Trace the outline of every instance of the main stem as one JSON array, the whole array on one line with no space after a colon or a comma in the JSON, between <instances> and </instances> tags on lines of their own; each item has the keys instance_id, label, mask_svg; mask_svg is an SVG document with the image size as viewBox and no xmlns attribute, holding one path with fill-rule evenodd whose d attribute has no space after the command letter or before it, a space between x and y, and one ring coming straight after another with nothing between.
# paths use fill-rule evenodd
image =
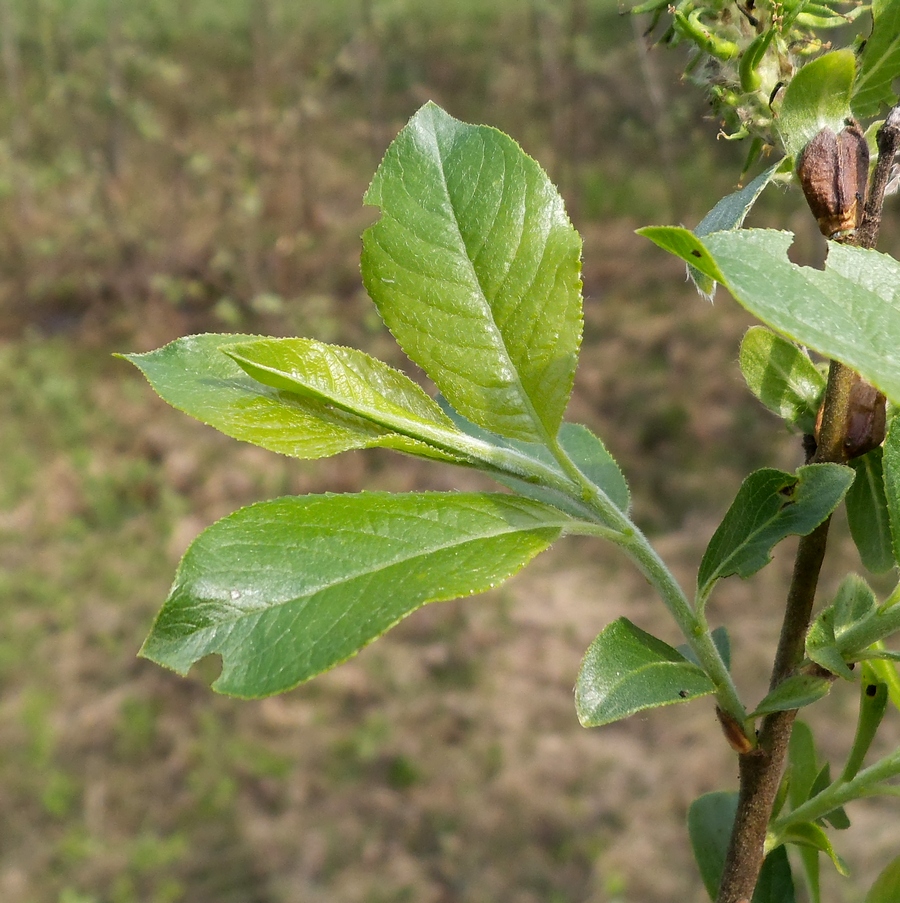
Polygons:
<instances>
[{"instance_id":1,"label":"main stem","mask_svg":"<svg viewBox=\"0 0 900 903\"><path fill-rule=\"evenodd\" d=\"M736 818L716 903L750 903L764 858L764 843L776 795L784 769L790 737L796 714L794 710L773 713L763 720L757 748L739 757L740 787ZM819 576L825 554L830 518L799 542L779 641L770 682L771 690L792 673L801 662ZM850 389L857 375L839 362L831 362L817 448L812 460L817 463L846 463L845 437ZM849 241L858 246L874 249L877 240L885 187L892 163L900 144L900 109L899 105L892 110L878 135L879 158L870 189L863 222Z\"/></svg>"}]
</instances>

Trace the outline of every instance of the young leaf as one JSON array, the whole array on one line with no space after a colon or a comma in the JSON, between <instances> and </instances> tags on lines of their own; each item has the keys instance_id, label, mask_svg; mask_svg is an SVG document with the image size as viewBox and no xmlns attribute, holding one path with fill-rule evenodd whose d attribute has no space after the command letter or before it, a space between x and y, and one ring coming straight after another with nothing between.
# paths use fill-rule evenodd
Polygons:
<instances>
[{"instance_id":1,"label":"young leaf","mask_svg":"<svg viewBox=\"0 0 900 903\"><path fill-rule=\"evenodd\" d=\"M841 777L841 781L851 781L860 769L877 732L885 713L888 700L888 685L879 679L878 670L867 662L862 662L859 716L854 741Z\"/></svg>"},{"instance_id":2,"label":"young leaf","mask_svg":"<svg viewBox=\"0 0 900 903\"><path fill-rule=\"evenodd\" d=\"M646 709L687 701L714 692L714 685L703 671L667 644L636 626L625 618L619 618L606 627L592 642L583 660L576 684L576 709L581 724L586 727L605 725Z\"/></svg>"},{"instance_id":3,"label":"young leaf","mask_svg":"<svg viewBox=\"0 0 900 903\"><path fill-rule=\"evenodd\" d=\"M834 609L830 607L818 615L812 624L807 634L805 647L807 658L833 673L848 680L853 680L853 673L845 662L837 645L833 621L834 617Z\"/></svg>"},{"instance_id":4,"label":"young leaf","mask_svg":"<svg viewBox=\"0 0 900 903\"><path fill-rule=\"evenodd\" d=\"M701 796L691 804L688 814L688 828L692 847L705 888L711 900L716 898L724 869L724 865L737 807L737 794L730 792L713 792ZM783 847L779 847L766 856L751 903L795 903L795 894L789 861Z\"/></svg>"},{"instance_id":5,"label":"young leaf","mask_svg":"<svg viewBox=\"0 0 900 903\"><path fill-rule=\"evenodd\" d=\"M246 507L212 525L193 542L181 562L169 596L140 654L183 675L200 658L215 653L222 655L222 673L213 686L219 692L252 699L284 691L345 660L423 604L481 592L507 579L558 538L569 522L563 513L535 502L499 494L428 493L416 494L363 493L283 498Z\"/></svg>"},{"instance_id":6,"label":"young leaf","mask_svg":"<svg viewBox=\"0 0 900 903\"><path fill-rule=\"evenodd\" d=\"M887 255L830 241L825 271L796 265L788 259L787 252L793 239L792 233L769 230L745 230L715 233L702 240L681 227L650 227L638 231L665 249L694 264L723 284L740 304L766 324L783 335L831 359L838 360L858 372L896 403L900 402L900 263Z\"/></svg>"},{"instance_id":7,"label":"young leaf","mask_svg":"<svg viewBox=\"0 0 900 903\"><path fill-rule=\"evenodd\" d=\"M385 321L407 355L422 367L458 411L480 426L510 438L539 442L557 434L572 388L582 326L580 266L581 241L567 217L560 196L544 172L512 139L495 129L461 123L430 102L419 110L390 146L364 199L381 209L381 219L364 233L361 265L364 283Z\"/></svg>"},{"instance_id":8,"label":"young leaf","mask_svg":"<svg viewBox=\"0 0 900 903\"><path fill-rule=\"evenodd\" d=\"M747 215L759 196L775 175L781 166L780 161L766 170L741 189L721 199L693 230L694 234L700 237L719 231L737 229L742 225ZM687 272L700 293L711 300L715 290L715 281L689 264Z\"/></svg>"},{"instance_id":9,"label":"young leaf","mask_svg":"<svg viewBox=\"0 0 900 903\"><path fill-rule=\"evenodd\" d=\"M875 0L872 4L873 28L862 50L859 68L851 102L855 115L864 118L876 116L883 105L892 106L896 101L896 95L893 89L893 81L900 76L900 4L895 0Z\"/></svg>"},{"instance_id":10,"label":"young leaf","mask_svg":"<svg viewBox=\"0 0 900 903\"><path fill-rule=\"evenodd\" d=\"M457 459L356 416L348 414L314 398L285 394L250 377L220 349L259 338L245 335L205 334L181 338L157 350L143 354L121 355L141 370L157 393L172 406L234 438L289 456L307 459L326 457L348 450L380 446L415 454L451 460Z\"/></svg>"},{"instance_id":11,"label":"young leaf","mask_svg":"<svg viewBox=\"0 0 900 903\"><path fill-rule=\"evenodd\" d=\"M794 344L761 326L754 326L746 333L740 347L740 367L745 380L752 393L771 411L805 433L813 433L817 414L825 388L825 378L806 353Z\"/></svg>"},{"instance_id":12,"label":"young leaf","mask_svg":"<svg viewBox=\"0 0 900 903\"><path fill-rule=\"evenodd\" d=\"M900 898L900 855L888 864L875 880L866 897L864 903L896 903Z\"/></svg>"},{"instance_id":13,"label":"young leaf","mask_svg":"<svg viewBox=\"0 0 900 903\"><path fill-rule=\"evenodd\" d=\"M887 499L885 489L882 461L883 451L880 446L850 462L857 475L846 496L846 508L851 535L858 549L863 565L872 573L883 573L895 566Z\"/></svg>"},{"instance_id":14,"label":"young leaf","mask_svg":"<svg viewBox=\"0 0 900 903\"><path fill-rule=\"evenodd\" d=\"M704 604L717 580L735 574L745 579L767 564L773 547L788 535L806 535L824 521L833 511L849 487L853 477L851 469L836 464L819 464L800 467L795 475L773 469L761 469L746 478L721 524L713 536L702 560L698 576L698 600Z\"/></svg>"},{"instance_id":15,"label":"young leaf","mask_svg":"<svg viewBox=\"0 0 900 903\"><path fill-rule=\"evenodd\" d=\"M848 574L840 584L833 603L834 615L833 619L835 635L839 636L850 627L876 613L878 606L875 594L863 578L856 574Z\"/></svg>"},{"instance_id":16,"label":"young leaf","mask_svg":"<svg viewBox=\"0 0 900 903\"><path fill-rule=\"evenodd\" d=\"M442 409L417 385L402 373L358 350L319 342L303 338L261 339L229 346L223 350L251 377L264 385L333 407L371 422L385 429L436 446L446 453L448 444L453 445L454 434L463 437Z\"/></svg>"},{"instance_id":17,"label":"young leaf","mask_svg":"<svg viewBox=\"0 0 900 903\"><path fill-rule=\"evenodd\" d=\"M895 416L891 419L886 438L884 443L882 461L885 496L892 539L892 548L895 561L900 562L900 418Z\"/></svg>"},{"instance_id":18,"label":"young leaf","mask_svg":"<svg viewBox=\"0 0 900 903\"><path fill-rule=\"evenodd\" d=\"M849 869L843 859L837 854L826 833L819 825L811 822L800 822L789 825L781 839L782 843L791 843L802 846L810 847L825 853L829 856L838 872L845 877L849 875Z\"/></svg>"},{"instance_id":19,"label":"young leaf","mask_svg":"<svg viewBox=\"0 0 900 903\"><path fill-rule=\"evenodd\" d=\"M778 711L787 711L797 709L813 703L827 695L831 687L832 682L829 678L810 675L798 674L787 678L763 698L755 710L749 717L758 717Z\"/></svg>"},{"instance_id":20,"label":"young leaf","mask_svg":"<svg viewBox=\"0 0 900 903\"><path fill-rule=\"evenodd\" d=\"M845 122L851 115L850 98L856 72L856 57L848 48L827 53L804 65L790 81L785 92L778 120L780 134L788 155L796 156L817 133L828 126L836 135L844 128Z\"/></svg>"},{"instance_id":21,"label":"young leaf","mask_svg":"<svg viewBox=\"0 0 900 903\"><path fill-rule=\"evenodd\" d=\"M792 809L796 808L808 799L818 771L817 759L813 734L807 723L797 718L789 741L788 758L790 773L790 781L788 789L788 798Z\"/></svg>"}]
</instances>

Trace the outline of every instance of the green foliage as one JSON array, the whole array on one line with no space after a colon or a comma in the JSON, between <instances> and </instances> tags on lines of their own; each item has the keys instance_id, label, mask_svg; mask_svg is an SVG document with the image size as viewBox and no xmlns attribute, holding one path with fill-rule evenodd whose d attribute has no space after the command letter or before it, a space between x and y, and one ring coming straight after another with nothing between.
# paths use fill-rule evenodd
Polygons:
<instances>
[{"instance_id":1,"label":"green foliage","mask_svg":"<svg viewBox=\"0 0 900 903\"><path fill-rule=\"evenodd\" d=\"M789 534L806 535L822 523L835 509L847 491L853 479L852 474L839 465L824 464L801 467L795 475L772 469L760 470L746 478L734 502L708 545L699 569L697 596L702 607L718 580L736 574L746 579L769 563L772 548Z\"/></svg>"},{"instance_id":2,"label":"green foliage","mask_svg":"<svg viewBox=\"0 0 900 903\"><path fill-rule=\"evenodd\" d=\"M190 547L179 568L172 591L142 649L142 655L183 674L199 659L211 653L222 654L223 666L215 688L239 697L259 697L284 691L348 658L422 604L481 592L505 580L562 534L570 519L554 509L527 500L487 494L434 494L393 495L365 493L359 495L286 498L247 507L209 527Z\"/></svg>"},{"instance_id":3,"label":"green foliage","mask_svg":"<svg viewBox=\"0 0 900 903\"><path fill-rule=\"evenodd\" d=\"M872 0L873 28L864 46L853 91L852 104L855 115L862 117L876 116L883 106L890 106L897 102L892 83L900 74L900 4L895 0Z\"/></svg>"},{"instance_id":4,"label":"green foliage","mask_svg":"<svg viewBox=\"0 0 900 903\"><path fill-rule=\"evenodd\" d=\"M871 316L872 311L894 312L900 302L900 263L880 252L830 242L825 271L795 265L786 256L793 239L792 233L757 229L715 233L702 241L687 230L673 227L647 227L639 232L724 285L737 301L764 323L791 340L851 367L896 402L900 395L900 316Z\"/></svg>"},{"instance_id":5,"label":"green foliage","mask_svg":"<svg viewBox=\"0 0 900 903\"><path fill-rule=\"evenodd\" d=\"M900 856L889 863L876 879L865 899L865 903L893 903L900 895Z\"/></svg>"},{"instance_id":6,"label":"green foliage","mask_svg":"<svg viewBox=\"0 0 900 903\"><path fill-rule=\"evenodd\" d=\"M605 628L591 644L582 663L575 689L576 710L580 721L586 727L602 726L648 708L688 701L715 692L715 687L699 666L693 664L672 647L642 630L625 618L619 618Z\"/></svg>"},{"instance_id":7,"label":"green foliage","mask_svg":"<svg viewBox=\"0 0 900 903\"><path fill-rule=\"evenodd\" d=\"M454 408L478 425L509 438L542 443L557 433L571 392L581 334L580 239L568 219L561 198L544 172L511 139L494 129L465 125L430 103L420 110L391 145L365 197L365 203L380 207L382 218L363 235L362 278L382 317L408 356L428 373Z\"/></svg>"},{"instance_id":8,"label":"green foliage","mask_svg":"<svg viewBox=\"0 0 900 903\"><path fill-rule=\"evenodd\" d=\"M739 360L742 373L750 391L771 411L803 432L809 434L814 432L816 418L825 389L825 378L801 348L763 327L756 326L747 331L741 343Z\"/></svg>"}]
</instances>

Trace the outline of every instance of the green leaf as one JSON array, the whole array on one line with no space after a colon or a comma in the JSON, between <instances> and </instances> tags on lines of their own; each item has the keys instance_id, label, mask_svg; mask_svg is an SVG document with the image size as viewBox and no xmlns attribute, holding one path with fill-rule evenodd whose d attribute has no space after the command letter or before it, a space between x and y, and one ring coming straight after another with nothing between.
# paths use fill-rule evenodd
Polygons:
<instances>
[{"instance_id":1,"label":"green leaf","mask_svg":"<svg viewBox=\"0 0 900 903\"><path fill-rule=\"evenodd\" d=\"M184 337L150 353L121 355L139 368L159 395L174 407L234 438L289 456L306 459L326 457L348 450L380 446L415 454L456 460L422 444L310 397L286 394L252 378L220 349L260 338L245 335L207 334Z\"/></svg>"},{"instance_id":2,"label":"green leaf","mask_svg":"<svg viewBox=\"0 0 900 903\"><path fill-rule=\"evenodd\" d=\"M892 539L892 545L894 560L900 563L900 419L896 416L891 419L886 438L884 443L882 461L885 497Z\"/></svg>"},{"instance_id":3,"label":"green leaf","mask_svg":"<svg viewBox=\"0 0 900 903\"><path fill-rule=\"evenodd\" d=\"M764 189L774 177L781 166L780 162L769 168L755 178L746 186L720 200L693 230L694 234L700 237L719 231L737 229L742 225L747 215ZM689 263L688 273L700 293L711 300L715 290L716 282Z\"/></svg>"},{"instance_id":4,"label":"green leaf","mask_svg":"<svg viewBox=\"0 0 900 903\"><path fill-rule=\"evenodd\" d=\"M752 393L771 411L805 433L813 433L818 410L825 390L825 378L806 353L793 343L761 326L754 326L746 333L740 347L740 367L745 380Z\"/></svg>"},{"instance_id":5,"label":"green leaf","mask_svg":"<svg viewBox=\"0 0 900 903\"><path fill-rule=\"evenodd\" d=\"M718 791L706 794L693 801L688 811L688 828L693 852L706 890L711 900L716 898L724 869L724 865L737 808L737 793Z\"/></svg>"},{"instance_id":6,"label":"green leaf","mask_svg":"<svg viewBox=\"0 0 900 903\"><path fill-rule=\"evenodd\" d=\"M795 157L818 132L827 127L837 134L844 128L846 120L851 116L850 101L856 70L856 57L850 49L844 49L827 53L807 63L794 75L785 91L782 106L777 120L781 137L788 155Z\"/></svg>"},{"instance_id":7,"label":"green leaf","mask_svg":"<svg viewBox=\"0 0 900 903\"><path fill-rule=\"evenodd\" d=\"M788 796L791 808L796 808L809 798L818 770L814 739L811 729L804 721L797 719L789 741L788 758L790 773Z\"/></svg>"},{"instance_id":8,"label":"green leaf","mask_svg":"<svg viewBox=\"0 0 900 903\"><path fill-rule=\"evenodd\" d=\"M768 230L747 230L714 233L702 242L686 230L674 227L653 227L639 232L690 263L698 259L682 252L689 241L702 257L704 267L720 274L718 278L740 304L773 329L796 342L854 369L896 403L900 402L900 263L878 252L830 242L825 271L795 265L786 257L793 238L791 233Z\"/></svg>"},{"instance_id":9,"label":"green leaf","mask_svg":"<svg viewBox=\"0 0 900 903\"><path fill-rule=\"evenodd\" d=\"M896 95L893 89L893 81L900 76L900 2L896 0L875 0L872 5L873 17L873 28L862 50L858 74L852 97L852 107L857 116L866 118L878 115L882 106L892 106L896 101Z\"/></svg>"},{"instance_id":10,"label":"green leaf","mask_svg":"<svg viewBox=\"0 0 900 903\"><path fill-rule=\"evenodd\" d=\"M837 854L826 833L820 826L811 822L792 823L786 830L784 835L781 839L783 843L790 843L815 849L825 853L830 858L838 872L845 877L850 874L848 867L842 858Z\"/></svg>"},{"instance_id":11,"label":"green leaf","mask_svg":"<svg viewBox=\"0 0 900 903\"><path fill-rule=\"evenodd\" d=\"M773 469L761 469L746 478L721 524L713 536L702 560L698 576L698 598L702 605L708 597L716 581L734 574L746 579L771 561L771 549L788 535L806 535L824 521L837 506L853 479L852 471L840 465L818 464L799 468L796 475Z\"/></svg>"},{"instance_id":12,"label":"green leaf","mask_svg":"<svg viewBox=\"0 0 900 903\"><path fill-rule=\"evenodd\" d=\"M140 654L183 675L198 660L215 652L222 656L222 673L213 686L218 691L249 699L285 691L346 659L423 604L481 592L507 579L558 538L570 521L561 512L535 502L499 494L428 493L416 494L363 493L283 498L246 507L212 525L195 540L183 558L169 596Z\"/></svg>"},{"instance_id":13,"label":"green leaf","mask_svg":"<svg viewBox=\"0 0 900 903\"><path fill-rule=\"evenodd\" d=\"M561 427L558 438L562 448L583 474L605 493L610 500L625 514L629 514L631 502L629 487L617 463L599 438L583 425L566 422ZM508 448L556 471L560 477L566 476L546 446L508 439L477 426L454 410L443 397L439 396L437 402L458 429L474 438L501 448ZM513 489L519 494L559 507L583 518L585 511L573 505L572 499L545 487L513 477L492 473L492 477L500 483Z\"/></svg>"},{"instance_id":14,"label":"green leaf","mask_svg":"<svg viewBox=\"0 0 900 903\"><path fill-rule=\"evenodd\" d=\"M845 631L859 622L874 615L878 608L878 603L874 593L864 579L856 574L848 574L841 583L832 604L834 611L834 628L836 637L842 635Z\"/></svg>"},{"instance_id":15,"label":"green leaf","mask_svg":"<svg viewBox=\"0 0 900 903\"><path fill-rule=\"evenodd\" d=\"M779 711L787 711L797 709L813 703L824 697L830 690L832 682L829 678L810 675L798 674L787 678L764 697L755 710L749 717L753 718Z\"/></svg>"},{"instance_id":16,"label":"green leaf","mask_svg":"<svg viewBox=\"0 0 900 903\"><path fill-rule=\"evenodd\" d=\"M873 659L869 661L869 665L878 679L887 685L889 699L896 709L900 709L900 676L893 661ZM879 641L871 646L871 651L878 652L886 652L883 641Z\"/></svg>"},{"instance_id":17,"label":"green leaf","mask_svg":"<svg viewBox=\"0 0 900 903\"><path fill-rule=\"evenodd\" d=\"M729 635L726 627L721 626L714 629L711 633L711 637L716 648L726 668L730 671L731 665L731 644ZM700 662L696 655L687 643L681 644L676 648L678 652L691 662L701 667Z\"/></svg>"},{"instance_id":18,"label":"green leaf","mask_svg":"<svg viewBox=\"0 0 900 903\"><path fill-rule=\"evenodd\" d=\"M841 777L842 781L851 781L859 771L869 750L886 711L888 699L888 685L880 679L878 670L871 663L863 662L861 666L860 707L854 741Z\"/></svg>"},{"instance_id":19,"label":"green leaf","mask_svg":"<svg viewBox=\"0 0 900 903\"><path fill-rule=\"evenodd\" d=\"M478 425L509 438L541 442L557 434L571 392L582 328L580 265L581 241L565 213L562 199L542 169L512 139L495 129L461 123L430 102L417 112L389 148L364 199L382 210L382 218L363 235L362 271L364 282L383 318L407 355L425 370L455 408Z\"/></svg>"},{"instance_id":20,"label":"green leaf","mask_svg":"<svg viewBox=\"0 0 900 903\"><path fill-rule=\"evenodd\" d=\"M424 391L401 372L356 349L332 345L305 338L262 339L230 346L223 350L252 378L272 388L297 395L362 418L385 429L435 446L445 455L455 436L463 438L450 419ZM465 452L451 447L449 451L462 457Z\"/></svg>"},{"instance_id":21,"label":"green leaf","mask_svg":"<svg viewBox=\"0 0 900 903\"><path fill-rule=\"evenodd\" d=\"M837 830L844 830L850 827L851 823L843 807L838 807L823 815L821 820L828 823ZM810 798L814 797L832 784L830 769L830 763L826 762L820 770L814 782L810 792Z\"/></svg>"},{"instance_id":22,"label":"green leaf","mask_svg":"<svg viewBox=\"0 0 900 903\"><path fill-rule=\"evenodd\" d=\"M807 657L827 670L847 680L853 680L853 674L843 658L837 644L834 627L834 608L828 608L819 614L812 624L807 634L805 647Z\"/></svg>"},{"instance_id":23,"label":"green leaf","mask_svg":"<svg viewBox=\"0 0 900 903\"><path fill-rule=\"evenodd\" d=\"M896 903L900 898L900 855L888 864L875 880L866 897L864 903Z\"/></svg>"},{"instance_id":24,"label":"green leaf","mask_svg":"<svg viewBox=\"0 0 900 903\"><path fill-rule=\"evenodd\" d=\"M878 447L850 462L857 475L846 496L846 507L850 530L864 566L873 573L883 573L889 571L895 564L893 553L891 527L884 481L882 460L884 451Z\"/></svg>"},{"instance_id":25,"label":"green leaf","mask_svg":"<svg viewBox=\"0 0 900 903\"><path fill-rule=\"evenodd\" d=\"M601 726L650 708L688 701L715 692L715 687L705 673L669 645L642 630L625 618L619 618L604 629L591 644L583 660L576 684L576 709L581 724L586 727Z\"/></svg>"},{"instance_id":26,"label":"green leaf","mask_svg":"<svg viewBox=\"0 0 900 903\"><path fill-rule=\"evenodd\" d=\"M691 804L688 814L688 828L692 847L705 888L711 900L716 898L724 869L724 865L737 807L737 794L732 792L714 792L703 795ZM779 847L767 856L764 861L753 897L753 903L794 903L795 895L790 865L783 847Z\"/></svg>"}]
</instances>

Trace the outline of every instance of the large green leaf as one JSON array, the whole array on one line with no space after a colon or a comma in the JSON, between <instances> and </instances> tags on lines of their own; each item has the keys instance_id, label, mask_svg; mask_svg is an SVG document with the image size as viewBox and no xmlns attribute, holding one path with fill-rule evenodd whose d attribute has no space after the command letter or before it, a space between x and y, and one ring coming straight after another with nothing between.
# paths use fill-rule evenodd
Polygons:
<instances>
[{"instance_id":1,"label":"large green leaf","mask_svg":"<svg viewBox=\"0 0 900 903\"><path fill-rule=\"evenodd\" d=\"M739 360L742 373L752 393L771 411L806 433L813 433L819 405L825 389L825 378L806 353L793 343L763 327L757 326L749 329L741 343Z\"/></svg>"},{"instance_id":2,"label":"large green leaf","mask_svg":"<svg viewBox=\"0 0 900 903\"><path fill-rule=\"evenodd\" d=\"M883 476L883 450L879 447L850 462L857 475L846 497L846 507L851 534L865 567L874 573L883 573L891 569L895 564L893 553L890 520Z\"/></svg>"},{"instance_id":3,"label":"large green leaf","mask_svg":"<svg viewBox=\"0 0 900 903\"><path fill-rule=\"evenodd\" d=\"M581 334L580 238L568 219L561 198L543 170L512 139L495 129L461 123L430 102L417 112L389 148L364 199L381 209L382 218L363 235L362 278L380 313L407 355L424 369L455 408L473 422L506 437L539 442L556 435L571 392Z\"/></svg>"},{"instance_id":4,"label":"large green leaf","mask_svg":"<svg viewBox=\"0 0 900 903\"><path fill-rule=\"evenodd\" d=\"M302 338L262 339L230 346L224 352L254 379L273 388L302 396L360 417L385 429L444 448L453 443L454 434L463 437L438 404L404 374L358 350Z\"/></svg>"},{"instance_id":5,"label":"large green leaf","mask_svg":"<svg viewBox=\"0 0 900 903\"><path fill-rule=\"evenodd\" d=\"M576 683L576 708L580 722L586 727L604 725L647 709L686 701L715 692L714 685L703 671L672 647L641 629L624 617L609 624L595 639L587 650Z\"/></svg>"},{"instance_id":6,"label":"large green leaf","mask_svg":"<svg viewBox=\"0 0 900 903\"><path fill-rule=\"evenodd\" d=\"M875 0L872 4L873 18L873 29L863 48L858 74L853 92L852 105L856 115L865 118L878 115L882 106L892 106L897 100L893 87L894 80L900 77L900 0Z\"/></svg>"},{"instance_id":7,"label":"large green leaf","mask_svg":"<svg viewBox=\"0 0 900 903\"><path fill-rule=\"evenodd\" d=\"M308 459L331 456L346 450L380 446L416 454L457 460L429 447L355 415L349 414L313 397L284 392L253 379L221 349L259 338L245 335L207 334L184 337L150 353L122 355L142 371L157 393L171 405L230 436L285 455Z\"/></svg>"},{"instance_id":8,"label":"large green leaf","mask_svg":"<svg viewBox=\"0 0 900 903\"><path fill-rule=\"evenodd\" d=\"M846 121L851 114L850 99L856 72L856 57L848 48L828 53L804 65L791 80L785 92L778 120L779 129L787 154L796 156L821 129L828 127L836 134L843 129Z\"/></svg>"},{"instance_id":9,"label":"large green leaf","mask_svg":"<svg viewBox=\"0 0 900 903\"><path fill-rule=\"evenodd\" d=\"M894 402L900 404L900 263L883 253L830 242L825 271L796 265L788 259L787 252L793 240L791 233L768 230L746 230L715 233L702 240L681 227L650 227L639 231L668 251L704 270L712 278L725 285L738 302L767 325L796 342L853 368Z\"/></svg>"},{"instance_id":10,"label":"large green leaf","mask_svg":"<svg viewBox=\"0 0 900 903\"><path fill-rule=\"evenodd\" d=\"M484 591L508 578L559 537L570 521L561 512L532 501L499 494L408 494L366 493L283 498L246 507L212 525L193 542L180 564L172 589L140 654L183 675L202 657L215 653L222 655L222 672L213 688L238 697L260 697L284 691L343 661L421 605Z\"/></svg>"},{"instance_id":11,"label":"large green leaf","mask_svg":"<svg viewBox=\"0 0 900 903\"><path fill-rule=\"evenodd\" d=\"M799 468L796 475L769 468L757 471L746 478L721 524L711 539L701 563L698 575L698 599L701 604L707 599L716 581L735 574L745 579L767 564L773 547L788 535L807 535L831 514L853 481L853 470L836 464L816 464Z\"/></svg>"}]
</instances>

